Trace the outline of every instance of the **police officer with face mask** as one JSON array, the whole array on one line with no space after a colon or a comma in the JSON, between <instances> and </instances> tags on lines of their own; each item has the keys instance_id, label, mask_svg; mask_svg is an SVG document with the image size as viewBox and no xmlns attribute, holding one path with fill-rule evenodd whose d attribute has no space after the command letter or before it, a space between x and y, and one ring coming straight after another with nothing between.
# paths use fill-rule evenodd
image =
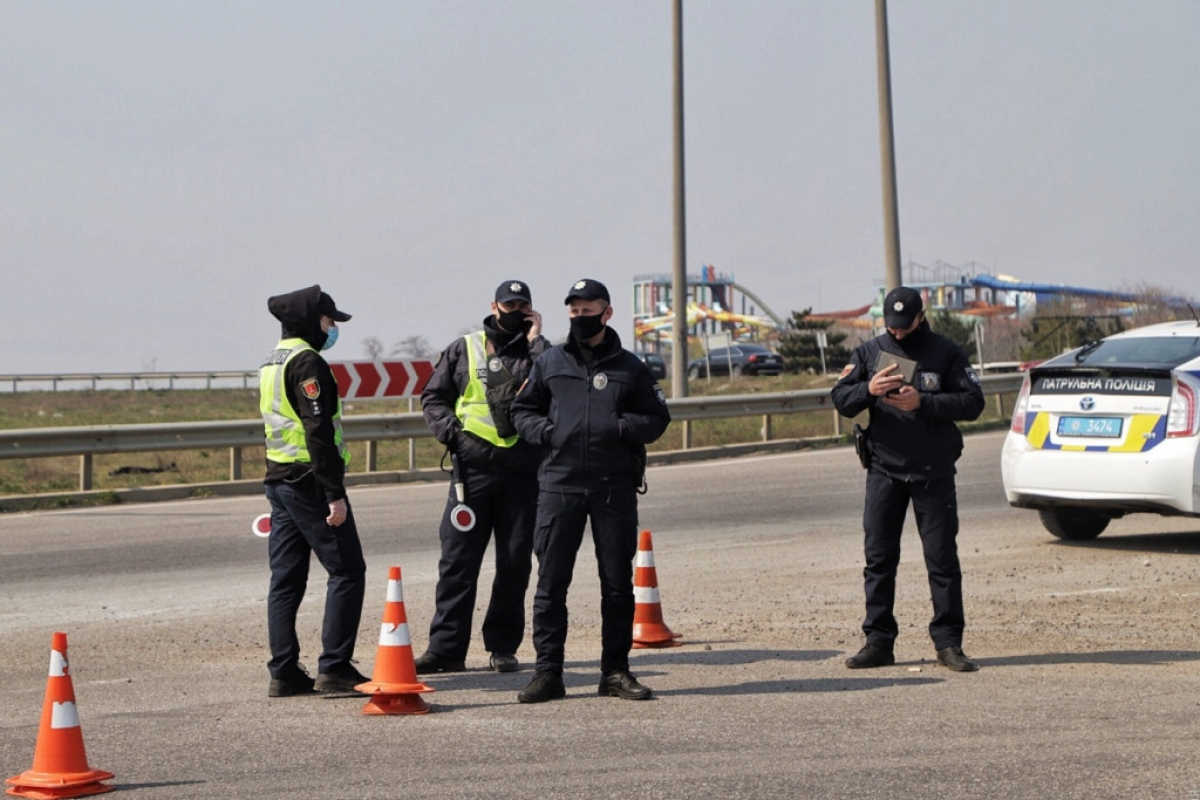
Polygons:
<instances>
[{"instance_id":1,"label":"police officer with face mask","mask_svg":"<svg viewBox=\"0 0 1200 800\"><path fill-rule=\"evenodd\" d=\"M265 493L271 505L271 532L268 545L271 574L268 598L270 697L282 697L318 691L343 693L368 680L352 664L365 589L365 564L353 514L346 496L344 477L350 455L343 440L340 399L335 378L321 354L337 341L338 323L350 320L350 315L338 310L332 298L317 285L268 299L268 310L282 325L282 338L260 369L260 407L266 431ZM313 554L328 573L321 652L315 681L299 663L300 646L294 625L305 593L310 561Z\"/></svg>"},{"instance_id":2,"label":"police officer with face mask","mask_svg":"<svg viewBox=\"0 0 1200 800\"><path fill-rule=\"evenodd\" d=\"M846 659L846 666L853 669L878 667L894 664L893 644L900 631L894 615L895 580L900 559L900 542L908 505L912 504L924 554L935 614L928 627L940 664L954 671L976 671L977 665L962 652L964 617L961 570L955 541L959 528L954 474L964 443L955 421L977 420L985 405L980 381L960 346L932 331L925 317L921 295L910 287L898 287L887 294L882 308L887 332L857 347L832 391L832 399L840 414L852 418L865 410L869 412L868 440L870 449L864 514L866 615L862 626L867 641L857 654ZM912 383L907 383L898 363L881 364L881 353L916 362Z\"/></svg>"},{"instance_id":3,"label":"police officer with face mask","mask_svg":"<svg viewBox=\"0 0 1200 800\"><path fill-rule=\"evenodd\" d=\"M423 415L434 436L451 451L456 470L440 528L441 554L434 612L427 651L415 660L417 673L454 672L465 669L481 565L490 539L495 539L495 575L481 633L492 670L509 673L520 668L516 653L525 629L524 602L530 576L538 484L536 473L543 451L518 437L510 419L510 405L520 385L528 376L534 360L550 345L541 334L541 315L532 308L529 286L520 280L506 280L497 287L489 316L484 319L482 329L456 339L444 350L422 394ZM461 483L464 503L474 514L461 515L455 483Z\"/></svg>"},{"instance_id":4,"label":"police officer with face mask","mask_svg":"<svg viewBox=\"0 0 1200 800\"><path fill-rule=\"evenodd\" d=\"M601 591L602 640L600 694L635 700L649 699L651 692L628 670L635 605L632 581L638 534L637 493L643 482L647 445L660 438L670 420L664 395L644 363L623 348L616 332L607 325L613 314L608 289L598 281L584 278L573 285L565 301L570 308L570 334L567 341L548 350L535 362L532 373L513 405L513 421L522 437L549 450L541 469L534 548L540 563L533 612L533 638L537 653L536 673L517 699L523 703L537 703L564 697L563 669L568 620L566 600L579 547L589 519L598 563Z\"/></svg>"}]
</instances>

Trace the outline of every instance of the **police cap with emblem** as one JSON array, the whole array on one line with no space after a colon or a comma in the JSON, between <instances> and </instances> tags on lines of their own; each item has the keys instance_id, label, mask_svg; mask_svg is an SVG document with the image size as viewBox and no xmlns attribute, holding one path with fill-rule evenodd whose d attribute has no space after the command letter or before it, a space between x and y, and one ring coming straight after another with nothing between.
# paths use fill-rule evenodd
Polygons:
<instances>
[{"instance_id":1,"label":"police cap with emblem","mask_svg":"<svg viewBox=\"0 0 1200 800\"><path fill-rule=\"evenodd\" d=\"M524 282L516 280L506 280L499 285L496 290L494 300L498 303L504 303L522 300L532 303L530 290Z\"/></svg>"},{"instance_id":2,"label":"police cap with emblem","mask_svg":"<svg viewBox=\"0 0 1200 800\"><path fill-rule=\"evenodd\" d=\"M883 304L883 311L886 328L906 329L912 326L917 316L923 309L923 304L920 294L912 288L902 286L894 289L887 294Z\"/></svg>"},{"instance_id":3,"label":"police cap with emblem","mask_svg":"<svg viewBox=\"0 0 1200 800\"><path fill-rule=\"evenodd\" d=\"M604 284L592 279L582 279L574 283L563 304L569 304L572 299L595 300L602 300L607 303L611 303L609 292Z\"/></svg>"}]
</instances>

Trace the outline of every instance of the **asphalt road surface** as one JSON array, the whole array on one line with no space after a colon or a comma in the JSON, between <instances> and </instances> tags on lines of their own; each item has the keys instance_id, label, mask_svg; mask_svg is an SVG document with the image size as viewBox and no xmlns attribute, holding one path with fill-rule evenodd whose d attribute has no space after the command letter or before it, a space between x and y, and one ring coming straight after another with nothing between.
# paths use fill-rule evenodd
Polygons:
<instances>
[{"instance_id":1,"label":"asphalt road surface","mask_svg":"<svg viewBox=\"0 0 1200 800\"><path fill-rule=\"evenodd\" d=\"M1094 543L1062 544L1043 531L1034 513L1007 507L999 484L1000 433L970 436L958 476L969 653L981 663L980 672L960 675L936 666L926 629L931 609L918 540L910 518L896 610L902 627L895 667L851 672L841 662L861 645L861 513L863 474L849 448L652 468L641 508L641 526L652 531L664 619L683 639L681 648L633 651L632 669L656 694L643 704L598 696L598 590L590 547L581 552L572 593L565 700L525 707L515 697L533 673L492 674L477 634L464 674L429 677L431 713L421 716L364 717L361 698L266 698L265 541L251 535L250 521L268 508L263 498L216 499L0 516L0 778L31 768L45 688L51 634L65 630L89 765L115 773L110 783L128 798L830 798L1166 798L1200 800L1200 623L1200 520L1137 516L1116 522ZM445 485L401 485L351 490L370 570L358 650L361 671L371 675L390 565L402 567L406 612L417 654L424 648L436 574L436 532ZM315 666L324 575L316 564L299 624L308 662ZM519 654L525 664L534 659L528 639Z\"/></svg>"}]
</instances>

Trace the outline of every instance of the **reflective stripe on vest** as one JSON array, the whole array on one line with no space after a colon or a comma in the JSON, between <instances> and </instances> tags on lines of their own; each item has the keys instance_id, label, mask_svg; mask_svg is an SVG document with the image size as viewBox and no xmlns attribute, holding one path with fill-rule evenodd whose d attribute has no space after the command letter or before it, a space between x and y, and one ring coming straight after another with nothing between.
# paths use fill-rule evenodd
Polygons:
<instances>
[{"instance_id":1,"label":"reflective stripe on vest","mask_svg":"<svg viewBox=\"0 0 1200 800\"><path fill-rule=\"evenodd\" d=\"M468 371L469 381L463 393L457 400L455 410L464 430L498 447L510 448L519 440L519 436L501 437L496 429L487 400L487 366L486 335L482 330L476 333L464 335L464 339L468 356Z\"/></svg>"},{"instance_id":2,"label":"reflective stripe on vest","mask_svg":"<svg viewBox=\"0 0 1200 800\"><path fill-rule=\"evenodd\" d=\"M302 421L289 400L285 385L285 376L288 363L301 352L315 350L306 342L298 337L281 340L275 350L260 369L260 411L264 421L266 456L268 460L279 463L312 462L307 447L307 441ZM338 398L332 420L335 432L335 444L344 463L349 464L351 456L344 443L341 422L341 402Z\"/></svg>"}]
</instances>

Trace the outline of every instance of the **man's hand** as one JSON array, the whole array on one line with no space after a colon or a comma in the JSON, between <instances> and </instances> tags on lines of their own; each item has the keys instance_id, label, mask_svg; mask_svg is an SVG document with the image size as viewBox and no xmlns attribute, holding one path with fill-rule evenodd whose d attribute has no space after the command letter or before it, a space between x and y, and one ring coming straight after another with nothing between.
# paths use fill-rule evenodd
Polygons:
<instances>
[{"instance_id":1,"label":"man's hand","mask_svg":"<svg viewBox=\"0 0 1200 800\"><path fill-rule=\"evenodd\" d=\"M909 412L915 411L920 406L920 392L910 385L903 385L898 389L881 397L881 402L902 411Z\"/></svg>"},{"instance_id":2,"label":"man's hand","mask_svg":"<svg viewBox=\"0 0 1200 800\"><path fill-rule=\"evenodd\" d=\"M347 504L345 499L341 499L336 501L332 501L328 504L330 513L326 520L328 525L336 527L341 525L346 521L348 514Z\"/></svg>"},{"instance_id":3,"label":"man's hand","mask_svg":"<svg viewBox=\"0 0 1200 800\"><path fill-rule=\"evenodd\" d=\"M542 318L539 312L531 309L526 316L526 320L531 322L531 326L527 336L528 341L532 343L541 335L542 327Z\"/></svg>"},{"instance_id":4,"label":"man's hand","mask_svg":"<svg viewBox=\"0 0 1200 800\"><path fill-rule=\"evenodd\" d=\"M869 391L871 395L885 398L892 393L896 392L904 386L902 375L898 373L899 366L893 363L873 375L868 384Z\"/></svg>"}]
</instances>

